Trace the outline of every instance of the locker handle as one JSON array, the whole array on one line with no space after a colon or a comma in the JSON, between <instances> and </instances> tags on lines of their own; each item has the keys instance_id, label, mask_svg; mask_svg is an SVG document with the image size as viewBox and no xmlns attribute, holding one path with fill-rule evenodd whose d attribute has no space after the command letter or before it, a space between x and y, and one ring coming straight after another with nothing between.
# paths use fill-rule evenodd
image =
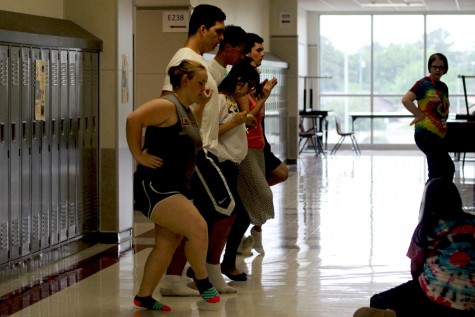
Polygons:
<instances>
[{"instance_id":1,"label":"locker handle","mask_svg":"<svg viewBox=\"0 0 475 317\"><path fill-rule=\"evenodd\" d=\"M1 124L0 122L0 142L2 142L3 144L4 140L4 125L6 125L2 122Z\"/></svg>"},{"instance_id":2,"label":"locker handle","mask_svg":"<svg viewBox=\"0 0 475 317\"><path fill-rule=\"evenodd\" d=\"M23 140L26 140L27 138L26 131L26 127L27 123L28 122L24 121L22 123L22 136Z\"/></svg>"},{"instance_id":3,"label":"locker handle","mask_svg":"<svg viewBox=\"0 0 475 317\"><path fill-rule=\"evenodd\" d=\"M69 134L72 135L74 134L73 118L69 118Z\"/></svg>"},{"instance_id":4,"label":"locker handle","mask_svg":"<svg viewBox=\"0 0 475 317\"><path fill-rule=\"evenodd\" d=\"M77 128L79 134L81 130L81 119L79 116L77 119Z\"/></svg>"},{"instance_id":5,"label":"locker handle","mask_svg":"<svg viewBox=\"0 0 475 317\"><path fill-rule=\"evenodd\" d=\"M46 130L46 122L44 121L42 121L42 138L46 138L47 135Z\"/></svg>"},{"instance_id":6,"label":"locker handle","mask_svg":"<svg viewBox=\"0 0 475 317\"><path fill-rule=\"evenodd\" d=\"M85 120L85 128L86 132L89 132L89 128L88 124L89 120L88 121L89 117L86 117Z\"/></svg>"},{"instance_id":7,"label":"locker handle","mask_svg":"<svg viewBox=\"0 0 475 317\"><path fill-rule=\"evenodd\" d=\"M51 127L52 137L53 137L57 136L55 134L55 130L56 126L55 128L56 123L56 119L52 119L52 120L51 124L52 123Z\"/></svg>"},{"instance_id":8,"label":"locker handle","mask_svg":"<svg viewBox=\"0 0 475 317\"><path fill-rule=\"evenodd\" d=\"M36 140L36 125L37 121L33 121L32 124L32 139L35 140Z\"/></svg>"},{"instance_id":9,"label":"locker handle","mask_svg":"<svg viewBox=\"0 0 475 317\"><path fill-rule=\"evenodd\" d=\"M64 118L61 118L60 125L60 135L64 135Z\"/></svg>"},{"instance_id":10,"label":"locker handle","mask_svg":"<svg viewBox=\"0 0 475 317\"><path fill-rule=\"evenodd\" d=\"M11 124L11 140L14 141L16 140L16 132L15 134L16 130L16 124L17 123L13 122Z\"/></svg>"}]
</instances>

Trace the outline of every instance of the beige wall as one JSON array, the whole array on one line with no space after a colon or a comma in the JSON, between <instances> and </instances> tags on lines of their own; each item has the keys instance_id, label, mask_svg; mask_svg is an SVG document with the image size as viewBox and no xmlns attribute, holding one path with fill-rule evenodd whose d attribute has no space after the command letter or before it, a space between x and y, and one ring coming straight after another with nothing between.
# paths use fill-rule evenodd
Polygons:
<instances>
[{"instance_id":1,"label":"beige wall","mask_svg":"<svg viewBox=\"0 0 475 317\"><path fill-rule=\"evenodd\" d=\"M136 9L135 44L136 57L135 62L135 105L136 107L153 98L158 98L161 94L161 90L165 76L165 70L168 63L171 58L180 47L182 47L187 37L187 33L172 33L162 32L162 16L163 10L157 9L149 10L138 9ZM183 10L188 10L184 6Z\"/></svg>"},{"instance_id":2,"label":"beige wall","mask_svg":"<svg viewBox=\"0 0 475 317\"><path fill-rule=\"evenodd\" d=\"M103 50L100 56L100 194L100 232L121 232L131 228L133 224L133 206L132 185L133 163L132 158L128 150L125 134L125 125L126 117L133 109L133 16L133 0L128 0L64 0L64 17L76 23L103 40ZM122 89L122 75L127 73L127 86L129 90L129 99L124 101L121 97ZM122 56L127 56L129 61L127 69L122 69Z\"/></svg>"},{"instance_id":3,"label":"beige wall","mask_svg":"<svg viewBox=\"0 0 475 317\"><path fill-rule=\"evenodd\" d=\"M220 7L225 13L227 17L226 20L226 24L234 24L242 27L245 31L259 34L264 40L268 44L266 48L270 51L272 48L268 45L270 44L269 31L269 20L270 0L206 0L202 1L198 0L191 0L191 5L206 4L211 4Z\"/></svg>"},{"instance_id":4,"label":"beige wall","mask_svg":"<svg viewBox=\"0 0 475 317\"><path fill-rule=\"evenodd\" d=\"M63 0L0 0L0 10L9 11L20 13L42 16L63 19Z\"/></svg>"},{"instance_id":5,"label":"beige wall","mask_svg":"<svg viewBox=\"0 0 475 317\"><path fill-rule=\"evenodd\" d=\"M272 53L276 55L288 63L287 99L287 110L286 114L287 124L286 150L285 155L287 160L292 163L296 162L298 155L298 121L299 117L298 108L298 93L299 89L298 85L299 55L299 49L298 16L299 12L298 9L297 0L272 0L272 4L270 12L270 22ZM281 17L282 13L290 13L290 23L281 23Z\"/></svg>"}]
</instances>

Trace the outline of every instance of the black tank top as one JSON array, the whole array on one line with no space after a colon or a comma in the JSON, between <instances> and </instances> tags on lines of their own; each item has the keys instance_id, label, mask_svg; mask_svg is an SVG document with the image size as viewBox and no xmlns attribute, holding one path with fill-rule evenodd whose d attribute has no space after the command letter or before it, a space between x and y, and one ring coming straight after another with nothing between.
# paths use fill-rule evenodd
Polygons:
<instances>
[{"instance_id":1,"label":"black tank top","mask_svg":"<svg viewBox=\"0 0 475 317\"><path fill-rule=\"evenodd\" d=\"M179 191L184 193L188 192L191 182L191 177L194 171L196 154L202 147L202 143L198 124L191 110L182 105L178 99L174 94L170 94L161 98L171 101L175 106L178 117L178 122L172 126L166 127L160 127L150 126L146 128L144 144L142 150L148 149L148 153L162 158L163 162L163 166L156 169L149 168L138 164L137 171L141 179L146 179L152 181L154 188L160 192Z\"/></svg>"}]
</instances>

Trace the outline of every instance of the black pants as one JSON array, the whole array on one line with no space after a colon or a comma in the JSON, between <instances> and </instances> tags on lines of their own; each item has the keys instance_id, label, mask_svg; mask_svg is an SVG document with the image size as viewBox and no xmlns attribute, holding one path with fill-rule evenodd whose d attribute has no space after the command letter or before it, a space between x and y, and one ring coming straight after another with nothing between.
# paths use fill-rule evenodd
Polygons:
<instances>
[{"instance_id":1,"label":"black pants","mask_svg":"<svg viewBox=\"0 0 475 317\"><path fill-rule=\"evenodd\" d=\"M374 308L385 309L393 309L396 313L397 317L474 317L474 311L463 311L447 307L436 303L427 298L423 292L418 281L416 280L411 280L394 288L372 296L370 300L370 306Z\"/></svg>"},{"instance_id":2,"label":"black pants","mask_svg":"<svg viewBox=\"0 0 475 317\"><path fill-rule=\"evenodd\" d=\"M421 151L426 155L428 167L429 180L435 178L445 178L453 181L455 170L454 164L447 150L445 139L428 132L419 132L415 134L415 142Z\"/></svg>"},{"instance_id":3,"label":"black pants","mask_svg":"<svg viewBox=\"0 0 475 317\"><path fill-rule=\"evenodd\" d=\"M236 264L237 251L244 235L249 227L251 223L248 212L244 208L240 208L236 210L236 217L232 226L228 237L226 246L223 258L222 265L225 268L235 268Z\"/></svg>"}]
</instances>

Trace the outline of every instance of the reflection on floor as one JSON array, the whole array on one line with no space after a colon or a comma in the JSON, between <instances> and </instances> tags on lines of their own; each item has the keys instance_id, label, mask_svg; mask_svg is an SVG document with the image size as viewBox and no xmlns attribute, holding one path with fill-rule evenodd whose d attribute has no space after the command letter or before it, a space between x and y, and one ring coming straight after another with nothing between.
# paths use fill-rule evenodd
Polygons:
<instances>
[{"instance_id":1,"label":"reflection on floor","mask_svg":"<svg viewBox=\"0 0 475 317\"><path fill-rule=\"evenodd\" d=\"M292 166L289 180L273 187L276 217L263 226L265 254L238 259L240 268L249 274L248 282L230 282L238 290L238 294L222 296L223 303L218 311L198 311L196 304L198 298L163 297L161 301L172 307L172 312L164 313L139 310L133 306L132 299L140 279L144 262L153 242L152 224L136 213L134 246L126 252L114 245L98 245L25 274L18 278L5 280L0 285L0 316L181 316L320 317L350 317L358 307L367 305L372 294L406 281L409 277L409 262L405 255L409 240L417 220L421 196L427 173L424 158L417 152L365 152L359 157L343 150L334 156L317 157L309 153L300 157L298 165ZM474 212L475 163L466 161L463 171L457 162L456 183L461 192L467 211ZM157 287L156 296L160 296Z\"/></svg>"}]
</instances>

